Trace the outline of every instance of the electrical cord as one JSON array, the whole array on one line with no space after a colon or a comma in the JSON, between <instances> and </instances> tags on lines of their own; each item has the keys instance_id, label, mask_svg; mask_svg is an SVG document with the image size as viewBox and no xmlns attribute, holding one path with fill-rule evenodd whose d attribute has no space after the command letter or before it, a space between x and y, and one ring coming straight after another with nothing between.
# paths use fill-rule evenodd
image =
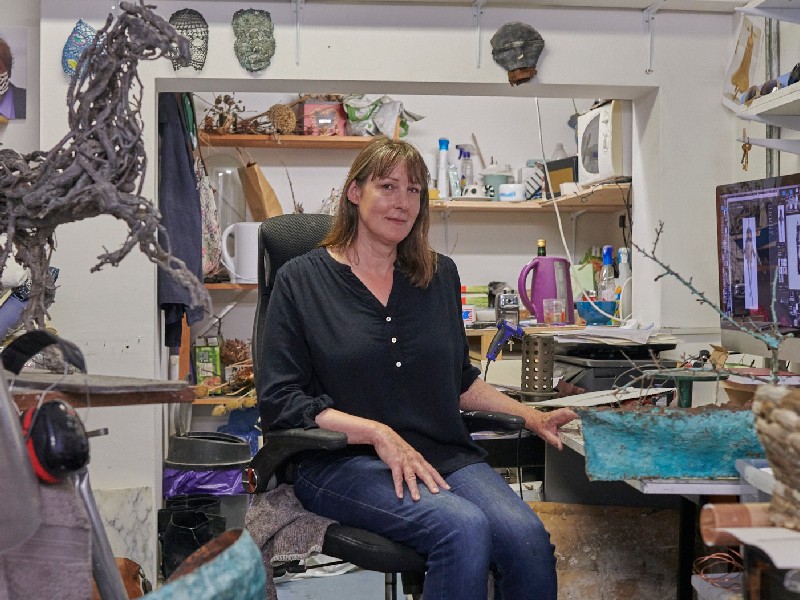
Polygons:
<instances>
[{"instance_id":1,"label":"electrical cord","mask_svg":"<svg viewBox=\"0 0 800 600\"><path fill-rule=\"evenodd\" d=\"M583 287L579 279L575 278L580 291L596 311L615 322L624 322L626 316L622 315L619 317L608 313L599 308L595 302L589 298L587 291ZM571 265L574 263L567 244L560 212L557 201L553 201L553 205L555 212L562 243L568 260ZM545 155L542 128L541 114L539 102L539 96L534 98L535 102L538 131L538 136L540 148L543 158ZM554 195L554 190L547 165L547 161L543 160L545 175L547 183L547 187ZM630 187L628 193L628 198L625 200L626 210L629 216L629 221L632 225L630 218ZM630 282L632 278L627 278L623 285L623 290ZM592 193L593 189L589 192Z\"/></svg>"},{"instance_id":2,"label":"electrical cord","mask_svg":"<svg viewBox=\"0 0 800 600\"><path fill-rule=\"evenodd\" d=\"M518 433L517 439L516 452L516 461L518 484L520 498L524 500L523 494L522 477L521 454L521 444L522 434L524 429L520 429Z\"/></svg>"}]
</instances>

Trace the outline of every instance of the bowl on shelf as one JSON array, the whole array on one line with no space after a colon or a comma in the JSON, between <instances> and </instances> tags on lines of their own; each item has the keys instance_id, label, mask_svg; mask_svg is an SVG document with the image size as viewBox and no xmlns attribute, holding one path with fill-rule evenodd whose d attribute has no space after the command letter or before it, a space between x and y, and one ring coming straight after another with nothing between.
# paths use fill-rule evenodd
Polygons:
<instances>
[{"instance_id":1,"label":"bowl on shelf","mask_svg":"<svg viewBox=\"0 0 800 600\"><path fill-rule=\"evenodd\" d=\"M613 316L616 308L616 301L593 301L597 308L588 301L577 301L575 306L581 318L585 321L587 325L604 325L611 324L611 320L600 312L598 308L602 311Z\"/></svg>"}]
</instances>

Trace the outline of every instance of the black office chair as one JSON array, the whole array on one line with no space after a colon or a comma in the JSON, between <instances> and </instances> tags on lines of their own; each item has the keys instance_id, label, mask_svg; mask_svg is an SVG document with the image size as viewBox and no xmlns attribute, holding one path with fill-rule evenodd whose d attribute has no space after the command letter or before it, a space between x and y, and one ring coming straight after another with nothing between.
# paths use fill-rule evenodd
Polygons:
<instances>
[{"instance_id":1,"label":"black office chair","mask_svg":"<svg viewBox=\"0 0 800 600\"><path fill-rule=\"evenodd\" d=\"M273 217L262 223L259 233L258 298L252 343L253 362L256 379L261 358L268 356L268 349L264 347L264 332L267 307L275 280L277 270L286 262L315 248L330 230L334 219L330 215L298 213ZM397 599L397 573L401 573L404 592L416 599L421 597L427 558L408 547L366 530L333 523L327 528L322 549L323 553L367 570L386 573L385 599ZM264 446L256 455L245 470L245 486L251 494L266 491L274 477L274 482L286 481L285 465L293 454L307 450L332 450L344 448L347 443L345 434L321 429L294 429L286 431L264 431ZM469 431L520 431L525 423L520 417L497 413L474 412L463 414Z\"/></svg>"}]
</instances>

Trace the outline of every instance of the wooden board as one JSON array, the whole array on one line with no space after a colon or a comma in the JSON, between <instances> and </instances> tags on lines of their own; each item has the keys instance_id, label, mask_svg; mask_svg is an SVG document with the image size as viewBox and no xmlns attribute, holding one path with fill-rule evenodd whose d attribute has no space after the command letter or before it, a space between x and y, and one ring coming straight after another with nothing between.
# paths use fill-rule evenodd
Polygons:
<instances>
[{"instance_id":1,"label":"wooden board","mask_svg":"<svg viewBox=\"0 0 800 600\"><path fill-rule=\"evenodd\" d=\"M108 394L132 392L158 392L183 390L189 386L185 381L156 380L140 378L73 373L67 375L38 371L24 371L18 375L10 375L7 380L17 388L32 388L41 390L53 386L52 390L76 393L91 393Z\"/></svg>"},{"instance_id":2,"label":"wooden board","mask_svg":"<svg viewBox=\"0 0 800 600\"><path fill-rule=\"evenodd\" d=\"M37 405L44 390L48 390L45 394L44 400L64 399L74 407L94 406L98 407L177 403L191 403L195 398L195 392L183 381L173 381L99 375L70 374L66 375L32 371L24 371L19 375L9 377L8 382L13 384L13 398L21 410Z\"/></svg>"}]
</instances>

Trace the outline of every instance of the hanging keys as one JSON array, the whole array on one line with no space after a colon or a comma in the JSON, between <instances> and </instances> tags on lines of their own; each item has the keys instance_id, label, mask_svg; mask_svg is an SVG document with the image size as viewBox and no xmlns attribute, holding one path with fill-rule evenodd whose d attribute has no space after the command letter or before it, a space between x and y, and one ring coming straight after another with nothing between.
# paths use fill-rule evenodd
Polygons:
<instances>
[{"instance_id":1,"label":"hanging keys","mask_svg":"<svg viewBox=\"0 0 800 600\"><path fill-rule=\"evenodd\" d=\"M747 141L742 144L743 155L742 158L741 163L744 171L747 171L749 166L749 152L753 146Z\"/></svg>"}]
</instances>

